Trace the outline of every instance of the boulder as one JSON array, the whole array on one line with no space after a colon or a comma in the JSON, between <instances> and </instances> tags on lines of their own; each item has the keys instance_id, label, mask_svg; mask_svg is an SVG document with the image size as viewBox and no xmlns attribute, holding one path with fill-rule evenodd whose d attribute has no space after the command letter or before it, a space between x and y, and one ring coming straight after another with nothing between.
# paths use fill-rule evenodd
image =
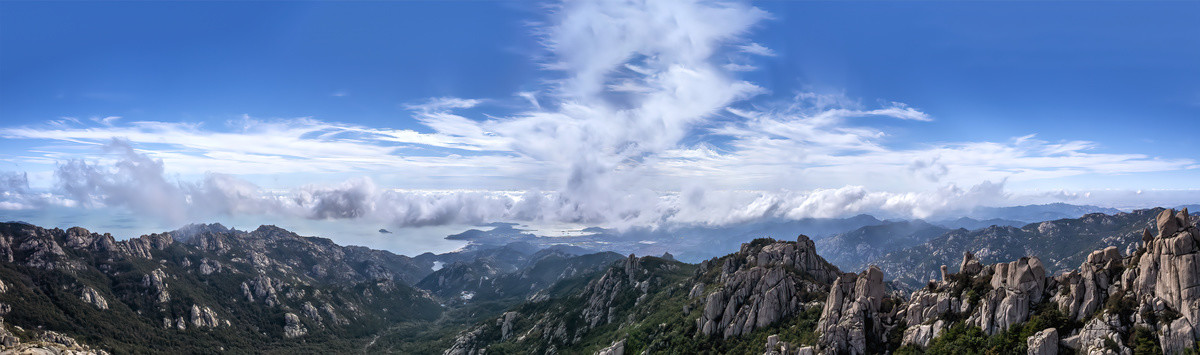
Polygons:
<instances>
[{"instance_id":1,"label":"boulder","mask_svg":"<svg viewBox=\"0 0 1200 355\"><path fill-rule=\"evenodd\" d=\"M974 275L979 273L983 268L980 262L975 258L974 254L968 252L964 252L963 260L960 264L960 273L964 273L968 275Z\"/></svg>"},{"instance_id":2,"label":"boulder","mask_svg":"<svg viewBox=\"0 0 1200 355\"><path fill-rule=\"evenodd\" d=\"M1027 354L1032 355L1054 355L1058 354L1059 335L1056 328L1047 328L1049 329L1042 330L1027 338Z\"/></svg>"},{"instance_id":3,"label":"boulder","mask_svg":"<svg viewBox=\"0 0 1200 355\"><path fill-rule=\"evenodd\" d=\"M627 340L623 339L613 343L608 347L601 349L594 354L598 355L623 355L626 342Z\"/></svg>"},{"instance_id":4,"label":"boulder","mask_svg":"<svg viewBox=\"0 0 1200 355\"><path fill-rule=\"evenodd\" d=\"M910 327L906 329L903 335L901 345L914 345L923 348L928 347L934 338L938 337L946 325L943 320L938 320L931 324L924 324Z\"/></svg>"}]
</instances>

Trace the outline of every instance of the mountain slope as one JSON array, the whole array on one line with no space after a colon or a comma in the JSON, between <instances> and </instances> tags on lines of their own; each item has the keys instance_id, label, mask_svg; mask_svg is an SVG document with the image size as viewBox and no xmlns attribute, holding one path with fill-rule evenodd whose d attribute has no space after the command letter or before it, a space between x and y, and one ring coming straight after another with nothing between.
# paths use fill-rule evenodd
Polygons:
<instances>
[{"instance_id":1,"label":"mountain slope","mask_svg":"<svg viewBox=\"0 0 1200 355\"><path fill-rule=\"evenodd\" d=\"M186 242L175 241L169 233L149 235L123 242L79 228L49 230L21 223L0 223L0 303L4 303L4 321L10 329L45 329L62 333L88 345L120 352L155 352L268 351L288 349L342 349L355 346L353 339L364 337L397 322L436 319L442 310L432 298L401 281L413 267L395 254L352 247L340 247L326 239L302 237L268 225L251 232L211 229L189 235Z\"/></svg>"},{"instance_id":2,"label":"mountain slope","mask_svg":"<svg viewBox=\"0 0 1200 355\"><path fill-rule=\"evenodd\" d=\"M560 248L544 249L530 255L520 255L521 261L498 259L500 253L512 255L519 252L505 248L499 248L487 256L481 257L469 262L460 262L448 265L434 272L414 286L430 291L447 302L466 302L476 298L492 301L514 298L524 298L547 287L560 280L591 273L607 267L623 257L619 254L609 252L580 255L569 253Z\"/></svg>"},{"instance_id":3,"label":"mountain slope","mask_svg":"<svg viewBox=\"0 0 1200 355\"><path fill-rule=\"evenodd\" d=\"M446 354L569 353L587 353L618 345L624 351L696 353L706 352L745 353L758 350L768 334L795 326L797 338L811 337L820 308L812 303L825 297L824 291L839 273L836 268L816 255L812 241L802 235L797 242L780 242L764 238L744 244L737 253L691 265L654 257L631 257L597 276L560 283L534 299L513 309L494 321L486 321L460 334Z\"/></svg>"},{"instance_id":4,"label":"mountain slope","mask_svg":"<svg viewBox=\"0 0 1200 355\"><path fill-rule=\"evenodd\" d=\"M1045 261L1047 270L1053 273L1069 269L1079 264L1091 251L1113 245L1122 250L1127 250L1140 241L1143 229L1154 227L1156 216L1164 210L1158 208L1110 215L1096 213L1073 219L1064 219L1031 224L1019 228L995 226L974 231L954 230L920 245L892 253L872 261L894 279L912 287L921 287L929 280L939 278L941 265L957 265L963 254L969 252L983 260L990 261L1014 260L1026 256L1037 257Z\"/></svg>"},{"instance_id":5,"label":"mountain slope","mask_svg":"<svg viewBox=\"0 0 1200 355\"><path fill-rule=\"evenodd\" d=\"M959 254L957 274L941 267L936 278L907 295L891 289L884 281L884 269L873 266L858 274L841 273L815 254L815 245L803 236L797 243L760 239L743 245L738 252L691 266L651 257L631 258L599 275L558 283L545 294L462 332L443 354L576 353L661 353L867 354L872 353L1005 354L1077 352L1087 354L1175 353L1197 350L1200 321L1200 232L1185 212L1157 209L1110 215L1094 214L1075 219L1039 223L1020 228L996 227L974 232L961 230L948 233L945 239L979 235L986 244L1005 239L1014 243L1037 242L1050 259L1022 256L988 266L971 254ZM1089 245L1124 242L1124 232L1139 229L1126 257L1114 245L1087 252L1076 251ZM1049 265L1065 264L1074 259L1078 264L1053 277ZM1032 236L1047 237L1051 241L1031 241ZM1050 245L1072 239L1079 244Z\"/></svg>"},{"instance_id":6,"label":"mountain slope","mask_svg":"<svg viewBox=\"0 0 1200 355\"><path fill-rule=\"evenodd\" d=\"M823 257L843 270L864 270L868 261L876 259L888 253L897 251L923 243L948 231L948 229L918 220L914 221L904 221L886 222L880 225L867 226L848 232L839 234L817 241L816 245Z\"/></svg>"}]
</instances>

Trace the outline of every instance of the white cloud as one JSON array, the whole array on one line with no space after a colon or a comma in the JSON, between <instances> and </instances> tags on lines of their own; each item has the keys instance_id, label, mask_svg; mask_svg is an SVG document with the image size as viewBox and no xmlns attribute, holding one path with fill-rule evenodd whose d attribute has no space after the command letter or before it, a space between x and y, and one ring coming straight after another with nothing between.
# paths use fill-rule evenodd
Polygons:
<instances>
[{"instance_id":1,"label":"white cloud","mask_svg":"<svg viewBox=\"0 0 1200 355\"><path fill-rule=\"evenodd\" d=\"M742 64L730 62L722 66L725 70L733 72L745 72L754 71L758 69L758 68L752 65L746 64Z\"/></svg>"},{"instance_id":2,"label":"white cloud","mask_svg":"<svg viewBox=\"0 0 1200 355\"><path fill-rule=\"evenodd\" d=\"M753 66L734 63L751 55L774 56L775 52L743 37L767 13L742 2L598 0L568 2L554 8L540 34L547 50L545 66L553 75L546 91L515 93L529 102L528 110L508 115L470 115L485 110L489 100L439 97L407 106L420 129L380 128L311 119L261 120L245 117L221 127L153 121L59 119L41 127L0 128L0 138L52 140L64 145L27 151L22 162L65 162L57 167L57 195L38 195L28 190L28 178L5 184L0 208L25 208L46 202L125 207L174 221L214 215L279 215L319 219L368 219L403 226L488 222L498 220L595 223L620 226L674 223L726 224L763 218L833 217L859 213L922 218L1023 198L1070 199L1089 192L1038 193L1016 196L1005 187L1077 176L1195 169L1194 160L1096 152L1099 144L1087 141L1047 141L1031 135L1000 142L931 142L921 145L896 146L880 123L910 125L915 130L934 124L932 115L898 101L867 105L843 93L799 93L785 103L748 102L768 91L736 76ZM243 179L247 174L332 174L358 177L336 184L312 184L281 189L264 189ZM441 184L451 191L397 190L378 186L372 177L384 174ZM70 160L99 145L109 151L94 161ZM509 187L505 190L464 190L484 185ZM451 185L469 179L477 185Z\"/></svg>"},{"instance_id":3,"label":"white cloud","mask_svg":"<svg viewBox=\"0 0 1200 355\"><path fill-rule=\"evenodd\" d=\"M773 50L762 45L758 43L750 43L750 44L739 46L740 51L749 54L757 55L762 56L773 57L777 55Z\"/></svg>"}]
</instances>

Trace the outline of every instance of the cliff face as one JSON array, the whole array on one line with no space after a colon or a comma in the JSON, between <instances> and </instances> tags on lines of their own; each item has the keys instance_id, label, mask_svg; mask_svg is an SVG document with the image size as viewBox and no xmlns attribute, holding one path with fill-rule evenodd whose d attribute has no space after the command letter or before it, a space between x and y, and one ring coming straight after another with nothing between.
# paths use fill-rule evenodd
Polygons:
<instances>
[{"instance_id":1,"label":"cliff face","mask_svg":"<svg viewBox=\"0 0 1200 355\"><path fill-rule=\"evenodd\" d=\"M1110 247L1090 252L1079 267L1052 277L1047 277L1041 261L1036 258L1023 258L1013 262L981 266L970 253L965 255L960 271L913 293L899 315L908 326L902 344L924 347L948 326L947 321L965 317L966 324L978 327L988 334L997 334L1029 320L1032 312L1040 306L1050 306L1069 320L1082 323L1075 329L1046 329L1028 338L1029 351L1053 352L1060 345L1084 353L1130 353L1132 344L1127 342L1136 331L1154 335L1163 353L1172 354L1196 347L1200 326L1200 238L1186 211L1162 210L1156 218L1157 235L1143 229L1141 242L1134 245L1134 255L1123 256L1118 248Z\"/></svg>"},{"instance_id":2,"label":"cliff face","mask_svg":"<svg viewBox=\"0 0 1200 355\"><path fill-rule=\"evenodd\" d=\"M880 307L886 295L882 272L873 266L860 274L843 274L832 284L817 326L819 336L817 349L823 353L846 353L854 355L868 353L868 343L881 343L888 328L884 321L888 315L882 314Z\"/></svg>"},{"instance_id":3,"label":"cliff face","mask_svg":"<svg viewBox=\"0 0 1200 355\"><path fill-rule=\"evenodd\" d=\"M586 284L567 294L554 296L555 290L533 296L530 302L513 310L515 322L485 322L460 334L446 354L478 354L488 349L540 353L572 353L587 352L620 353L630 349L653 352L723 351L732 351L728 345L763 329L778 329L781 323L811 314L813 322L830 283L837 279L841 272L817 255L813 241L802 235L795 242L761 239L743 244L738 252L693 266L657 257L629 257L590 279Z\"/></svg>"},{"instance_id":4,"label":"cliff face","mask_svg":"<svg viewBox=\"0 0 1200 355\"><path fill-rule=\"evenodd\" d=\"M751 243L744 244L739 252L726 257L721 261L720 272L715 281L720 287L706 296L701 317L697 321L697 326L703 336L720 335L725 338L748 334L755 329L764 327L803 310L803 295L821 291L836 278L837 269L818 256L813 242L805 236L800 236L796 243L773 243L762 245ZM716 262L706 261L700 265L700 271L707 271Z\"/></svg>"},{"instance_id":5,"label":"cliff face","mask_svg":"<svg viewBox=\"0 0 1200 355\"><path fill-rule=\"evenodd\" d=\"M935 279L912 292L902 293L885 282L888 270L873 266L860 273L841 273L816 254L814 245L804 236L793 242L758 240L743 244L738 252L698 264L690 276L655 284L660 274L642 272L633 258L592 279L575 295L563 299L543 298L514 312L515 323L506 316L463 333L459 340L472 346L452 348L449 353L470 354L491 349L502 351L523 349L538 353L694 351L745 352L747 340L760 341L750 348L769 354L865 354L926 349L938 352L967 351L968 337L987 338L1006 347L970 350L1054 354L1063 351L1091 354L1131 354L1152 348L1172 355L1197 346L1200 273L1197 257L1200 247L1195 227L1185 211L1156 210L1154 232L1142 227L1135 242L1125 248L1109 247L1081 253L1079 265L1053 275L1042 257L1018 257L1006 262L986 264L977 253L960 253L954 268L942 265ZM1044 225L1047 233L1061 235L1062 230L1126 230L1111 223L1120 218L1089 215L1077 220L1064 220ZM1145 210L1119 217L1143 216ZM1019 341L1000 340L1020 336Z\"/></svg>"},{"instance_id":6,"label":"cliff face","mask_svg":"<svg viewBox=\"0 0 1200 355\"><path fill-rule=\"evenodd\" d=\"M1157 218L1158 236L1151 236L1147 233L1143 244L1132 258L1137 263L1125 271L1133 274L1121 276L1139 302L1139 310L1155 315L1156 322L1151 323L1149 319L1141 319L1137 322L1156 328L1165 353L1173 353L1194 346L1196 339L1200 339L1200 232L1190 220L1187 209L1176 213L1172 210L1163 211ZM1182 315L1174 320L1159 315L1168 310Z\"/></svg>"}]
</instances>

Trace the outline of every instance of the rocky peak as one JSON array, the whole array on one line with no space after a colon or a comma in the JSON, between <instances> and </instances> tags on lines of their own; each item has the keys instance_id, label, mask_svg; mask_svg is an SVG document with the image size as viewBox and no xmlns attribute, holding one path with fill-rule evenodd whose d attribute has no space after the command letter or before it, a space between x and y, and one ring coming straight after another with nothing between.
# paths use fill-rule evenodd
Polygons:
<instances>
[{"instance_id":1,"label":"rocky peak","mask_svg":"<svg viewBox=\"0 0 1200 355\"><path fill-rule=\"evenodd\" d=\"M1029 317L1031 309L1043 299L1046 286L1046 271L1040 260L1036 258L1024 258L1008 263L1000 263L992 266L991 290L981 301L979 312L974 313L969 321L976 324L988 334L994 334L1007 329L1015 324L1026 321Z\"/></svg>"},{"instance_id":2,"label":"rocky peak","mask_svg":"<svg viewBox=\"0 0 1200 355\"><path fill-rule=\"evenodd\" d=\"M1181 314L1180 318L1169 324L1164 324L1159 334L1163 341L1163 352L1170 353L1179 351L1192 345L1196 339L1200 339L1200 232L1191 222L1186 208L1178 212L1172 209L1162 211L1155 220L1160 233L1147 241L1134 257L1137 268L1129 271L1137 274L1132 277L1124 277L1132 282L1132 290L1143 304L1155 304L1161 302L1164 306Z\"/></svg>"},{"instance_id":3,"label":"rocky peak","mask_svg":"<svg viewBox=\"0 0 1200 355\"><path fill-rule=\"evenodd\" d=\"M760 239L744 244L738 252L714 261L706 261L697 272L702 275L715 262L722 262L721 271L715 281L720 287L704 298L703 313L696 321L699 332L706 336L719 334L726 338L747 334L757 328L765 327L803 310L804 302L811 301L807 295L823 290L839 271L815 253L815 244L805 236L801 235L796 242L788 242ZM703 294L694 289L692 294Z\"/></svg>"},{"instance_id":4,"label":"rocky peak","mask_svg":"<svg viewBox=\"0 0 1200 355\"><path fill-rule=\"evenodd\" d=\"M845 353L854 355L868 353L868 343L880 343L885 337L885 326L880 308L886 293L882 272L878 267L872 266L859 274L847 273L840 276L833 282L817 325L818 339L817 347L821 353Z\"/></svg>"},{"instance_id":5,"label":"rocky peak","mask_svg":"<svg viewBox=\"0 0 1200 355\"><path fill-rule=\"evenodd\" d=\"M615 305L625 296L632 292L643 296L648 291L649 283L649 272L642 266L642 260L631 253L627 258L614 267L609 268L602 276L588 283L582 293L585 303L585 308L580 313L586 325L579 331L584 331L602 325L611 323L615 320L616 312ZM636 296L640 301L640 296Z\"/></svg>"}]
</instances>

